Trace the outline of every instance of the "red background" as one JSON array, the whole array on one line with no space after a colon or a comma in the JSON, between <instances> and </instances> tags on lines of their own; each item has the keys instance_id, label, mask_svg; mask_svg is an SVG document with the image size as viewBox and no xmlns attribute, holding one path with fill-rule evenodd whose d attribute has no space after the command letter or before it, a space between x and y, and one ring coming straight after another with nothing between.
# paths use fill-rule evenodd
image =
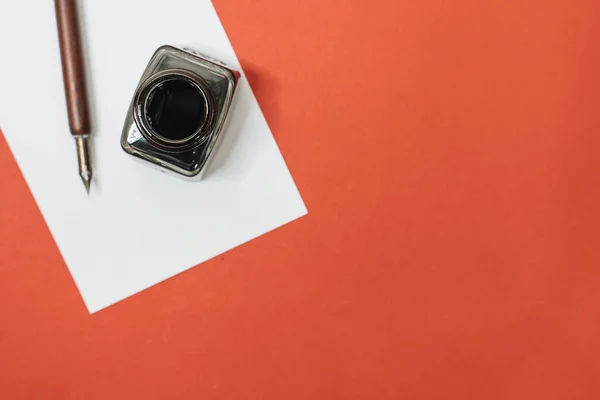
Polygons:
<instances>
[{"instance_id":1,"label":"red background","mask_svg":"<svg viewBox=\"0 0 600 400\"><path fill-rule=\"evenodd\" d=\"M600 133L600 2L580 0L527 1L507 0L470 1L215 0L215 4L308 208L308 216L96 314L89 315L4 139L0 136L0 391L1 399L450 399L595 399L600 397L600 268Z\"/></svg>"}]
</instances>

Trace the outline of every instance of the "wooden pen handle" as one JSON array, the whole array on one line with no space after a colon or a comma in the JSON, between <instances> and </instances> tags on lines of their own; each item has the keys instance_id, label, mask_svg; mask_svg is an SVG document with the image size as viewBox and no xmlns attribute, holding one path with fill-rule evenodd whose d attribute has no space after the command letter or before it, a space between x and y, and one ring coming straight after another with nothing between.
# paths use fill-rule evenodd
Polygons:
<instances>
[{"instance_id":1,"label":"wooden pen handle","mask_svg":"<svg viewBox=\"0 0 600 400\"><path fill-rule=\"evenodd\" d=\"M75 0L55 0L55 5L63 73L64 86L65 90L69 120L70 129L73 136L78 136L87 135L91 132L85 80L83 57L80 36L76 4Z\"/></svg>"}]
</instances>

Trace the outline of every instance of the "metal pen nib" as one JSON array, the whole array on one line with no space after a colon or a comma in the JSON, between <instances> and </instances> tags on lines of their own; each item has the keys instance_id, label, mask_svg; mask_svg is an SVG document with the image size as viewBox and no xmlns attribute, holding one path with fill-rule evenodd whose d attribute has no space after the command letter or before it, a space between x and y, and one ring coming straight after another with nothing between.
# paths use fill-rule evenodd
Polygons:
<instances>
[{"instance_id":1,"label":"metal pen nib","mask_svg":"<svg viewBox=\"0 0 600 400\"><path fill-rule=\"evenodd\" d=\"M89 192L92 178L92 172L88 148L88 136L75 136L77 150L78 160L79 174L85 186L86 190L89 196Z\"/></svg>"}]
</instances>

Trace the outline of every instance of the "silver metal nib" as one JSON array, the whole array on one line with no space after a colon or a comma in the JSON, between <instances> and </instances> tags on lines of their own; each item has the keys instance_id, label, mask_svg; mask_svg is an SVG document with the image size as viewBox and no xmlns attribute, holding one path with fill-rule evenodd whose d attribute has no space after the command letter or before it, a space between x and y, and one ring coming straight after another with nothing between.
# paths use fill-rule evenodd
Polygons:
<instances>
[{"instance_id":1,"label":"silver metal nib","mask_svg":"<svg viewBox=\"0 0 600 400\"><path fill-rule=\"evenodd\" d=\"M92 172L91 165L88 148L88 136L76 136L75 138L76 142L78 159L79 174L85 186L87 193L89 194L90 187L92 178Z\"/></svg>"}]
</instances>

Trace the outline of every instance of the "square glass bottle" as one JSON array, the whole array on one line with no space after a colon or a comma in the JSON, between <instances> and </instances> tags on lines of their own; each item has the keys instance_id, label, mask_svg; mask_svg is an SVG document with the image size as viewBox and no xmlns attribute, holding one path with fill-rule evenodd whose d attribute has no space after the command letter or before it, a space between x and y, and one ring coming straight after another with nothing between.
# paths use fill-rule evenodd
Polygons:
<instances>
[{"instance_id":1,"label":"square glass bottle","mask_svg":"<svg viewBox=\"0 0 600 400\"><path fill-rule=\"evenodd\" d=\"M121 138L121 146L125 152L166 170L171 171L187 178L200 178L213 149L221 132L230 109L234 93L240 74L216 61L191 51L169 46L162 46L155 52L141 78L128 111Z\"/></svg>"}]
</instances>

